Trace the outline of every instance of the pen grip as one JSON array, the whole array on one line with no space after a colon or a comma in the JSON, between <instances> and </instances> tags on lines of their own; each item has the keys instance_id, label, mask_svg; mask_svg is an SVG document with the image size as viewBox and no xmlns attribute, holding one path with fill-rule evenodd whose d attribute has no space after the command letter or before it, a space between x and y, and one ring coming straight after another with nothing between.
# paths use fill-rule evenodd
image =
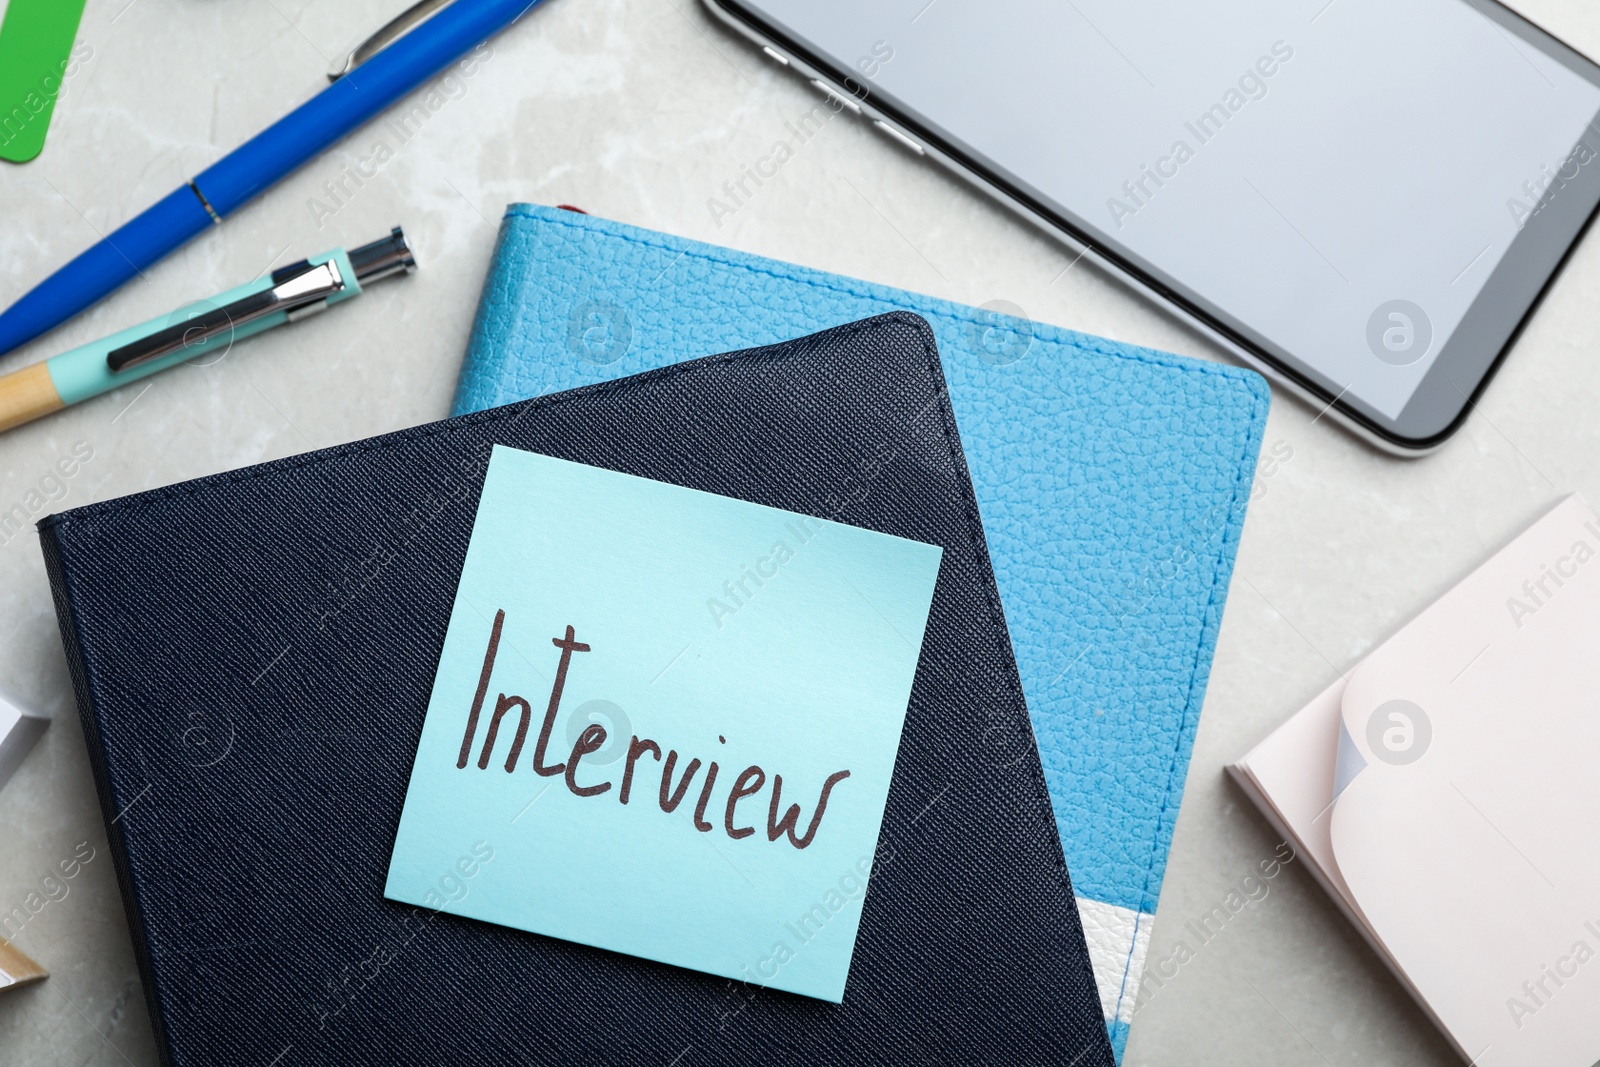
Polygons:
<instances>
[{"instance_id":1,"label":"pen grip","mask_svg":"<svg viewBox=\"0 0 1600 1067\"><path fill-rule=\"evenodd\" d=\"M0 433L58 410L65 406L53 382L46 362L40 362L4 376L0 378Z\"/></svg>"}]
</instances>

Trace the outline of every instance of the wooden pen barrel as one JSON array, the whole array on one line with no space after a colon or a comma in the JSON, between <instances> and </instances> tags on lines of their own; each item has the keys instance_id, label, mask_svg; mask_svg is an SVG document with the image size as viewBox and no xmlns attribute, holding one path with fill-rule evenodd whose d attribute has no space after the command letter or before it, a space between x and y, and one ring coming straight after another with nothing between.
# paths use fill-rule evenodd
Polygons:
<instances>
[{"instance_id":1,"label":"wooden pen barrel","mask_svg":"<svg viewBox=\"0 0 1600 1067\"><path fill-rule=\"evenodd\" d=\"M40 362L0 378L0 433L63 408L64 404L53 383L46 362Z\"/></svg>"}]
</instances>

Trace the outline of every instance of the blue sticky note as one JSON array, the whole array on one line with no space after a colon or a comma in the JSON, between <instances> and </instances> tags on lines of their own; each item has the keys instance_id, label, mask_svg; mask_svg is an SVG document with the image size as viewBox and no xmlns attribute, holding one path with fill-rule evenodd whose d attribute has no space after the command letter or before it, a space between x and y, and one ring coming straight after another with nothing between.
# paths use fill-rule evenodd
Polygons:
<instances>
[{"instance_id":1,"label":"blue sticky note","mask_svg":"<svg viewBox=\"0 0 1600 1067\"><path fill-rule=\"evenodd\" d=\"M841 1001L941 555L938 547L690 489L498 446L493 451L414 763L384 892L391 899L835 1002Z\"/></svg>"}]
</instances>

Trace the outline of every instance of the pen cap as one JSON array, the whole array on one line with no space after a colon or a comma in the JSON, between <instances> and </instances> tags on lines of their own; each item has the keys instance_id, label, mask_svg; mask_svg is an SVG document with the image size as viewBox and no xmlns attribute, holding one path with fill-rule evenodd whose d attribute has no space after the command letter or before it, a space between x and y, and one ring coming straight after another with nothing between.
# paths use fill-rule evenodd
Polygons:
<instances>
[{"instance_id":1,"label":"pen cap","mask_svg":"<svg viewBox=\"0 0 1600 1067\"><path fill-rule=\"evenodd\" d=\"M417 267L414 256L407 243L401 227L395 226L389 236L348 251L348 257L356 275L357 282L362 285L401 273L413 273Z\"/></svg>"}]
</instances>

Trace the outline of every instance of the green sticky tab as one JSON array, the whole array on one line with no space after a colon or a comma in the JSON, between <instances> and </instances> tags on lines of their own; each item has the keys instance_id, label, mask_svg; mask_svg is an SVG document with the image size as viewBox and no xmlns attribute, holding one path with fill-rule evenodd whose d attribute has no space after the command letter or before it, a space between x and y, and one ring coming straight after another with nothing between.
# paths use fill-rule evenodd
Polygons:
<instances>
[{"instance_id":1,"label":"green sticky tab","mask_svg":"<svg viewBox=\"0 0 1600 1067\"><path fill-rule=\"evenodd\" d=\"M14 162L28 162L41 152L56 100L73 59L73 47L85 0L8 0L0 27L0 157Z\"/></svg>"}]
</instances>

